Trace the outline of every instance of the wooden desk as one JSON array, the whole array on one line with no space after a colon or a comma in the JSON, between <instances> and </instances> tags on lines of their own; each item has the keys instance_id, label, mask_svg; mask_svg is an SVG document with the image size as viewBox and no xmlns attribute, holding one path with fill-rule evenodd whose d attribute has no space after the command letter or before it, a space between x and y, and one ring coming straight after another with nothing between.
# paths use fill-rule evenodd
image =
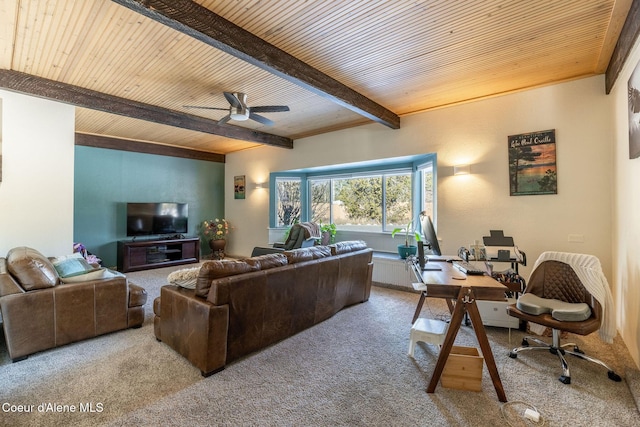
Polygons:
<instances>
[{"instance_id":1,"label":"wooden desk","mask_svg":"<svg viewBox=\"0 0 640 427\"><path fill-rule=\"evenodd\" d=\"M416 264L412 265L414 272L426 287L421 293L420 300L414 316L414 322L419 314L426 297L439 298L446 298L451 315L450 324L426 393L433 393L437 385L466 312L468 313L499 400L503 403L507 400L486 333L475 300L505 300L506 287L489 276L466 276L447 262L432 262L431 265L441 267L442 271L421 271L420 266Z\"/></svg>"}]
</instances>

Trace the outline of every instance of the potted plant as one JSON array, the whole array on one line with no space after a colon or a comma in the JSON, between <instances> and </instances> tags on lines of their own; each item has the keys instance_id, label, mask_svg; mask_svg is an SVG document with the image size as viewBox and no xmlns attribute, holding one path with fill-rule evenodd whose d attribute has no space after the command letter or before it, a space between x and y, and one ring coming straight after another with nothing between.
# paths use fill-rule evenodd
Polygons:
<instances>
[{"instance_id":1,"label":"potted plant","mask_svg":"<svg viewBox=\"0 0 640 427\"><path fill-rule=\"evenodd\" d=\"M216 259L224 259L224 251L226 244L226 238L230 231L229 222L225 219L216 218L212 220L204 220L201 225L201 233L204 239L207 240L209 245L212 250L212 257Z\"/></svg>"},{"instance_id":2,"label":"potted plant","mask_svg":"<svg viewBox=\"0 0 640 427\"><path fill-rule=\"evenodd\" d=\"M321 224L320 228L321 230L322 236L321 240L322 244L331 244L335 243L335 238L337 231L336 225L332 223L328 224Z\"/></svg>"},{"instance_id":3,"label":"potted plant","mask_svg":"<svg viewBox=\"0 0 640 427\"><path fill-rule=\"evenodd\" d=\"M410 240L409 236L412 234L416 242L421 241L420 233L415 230L414 225L414 221L410 221L405 227L401 228L395 228L390 235L394 238L397 233L405 233L405 241L404 245L398 245L397 249L401 259L405 259L411 255L416 255L417 251L417 245L410 245Z\"/></svg>"}]
</instances>

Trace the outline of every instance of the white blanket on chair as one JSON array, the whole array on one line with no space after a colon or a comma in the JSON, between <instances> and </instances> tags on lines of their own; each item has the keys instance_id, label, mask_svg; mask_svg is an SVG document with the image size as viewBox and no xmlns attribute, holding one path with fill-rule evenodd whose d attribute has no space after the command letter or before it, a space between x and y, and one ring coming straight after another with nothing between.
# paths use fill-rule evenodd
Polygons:
<instances>
[{"instance_id":1,"label":"white blanket on chair","mask_svg":"<svg viewBox=\"0 0 640 427\"><path fill-rule=\"evenodd\" d=\"M602 322L599 331L599 335L602 340L608 343L612 343L616 333L615 314L612 295L606 278L603 273L599 259L592 255L558 252L543 252L534 264L533 271L541 263L545 261L552 260L563 262L571 266L587 291L590 292L602 307Z\"/></svg>"}]
</instances>

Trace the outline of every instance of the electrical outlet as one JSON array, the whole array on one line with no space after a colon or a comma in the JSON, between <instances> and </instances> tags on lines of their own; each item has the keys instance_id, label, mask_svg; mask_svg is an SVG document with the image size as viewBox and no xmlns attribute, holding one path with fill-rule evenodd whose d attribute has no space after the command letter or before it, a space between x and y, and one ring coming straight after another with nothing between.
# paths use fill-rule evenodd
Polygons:
<instances>
[{"instance_id":1,"label":"electrical outlet","mask_svg":"<svg viewBox=\"0 0 640 427\"><path fill-rule=\"evenodd\" d=\"M568 241L571 242L575 242L580 243L584 242L584 235L582 234L569 234L568 237Z\"/></svg>"}]
</instances>

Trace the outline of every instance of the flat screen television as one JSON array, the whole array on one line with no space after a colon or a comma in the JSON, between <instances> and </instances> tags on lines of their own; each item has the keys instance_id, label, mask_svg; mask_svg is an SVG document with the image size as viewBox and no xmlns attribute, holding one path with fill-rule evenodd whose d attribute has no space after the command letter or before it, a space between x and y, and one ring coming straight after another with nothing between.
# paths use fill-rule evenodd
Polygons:
<instances>
[{"instance_id":1,"label":"flat screen television","mask_svg":"<svg viewBox=\"0 0 640 427\"><path fill-rule=\"evenodd\" d=\"M424 238L425 244L430 248L433 255L442 255L436 233L431 219L429 215L424 215L421 219L421 225L422 231Z\"/></svg>"},{"instance_id":2,"label":"flat screen television","mask_svg":"<svg viewBox=\"0 0 640 427\"><path fill-rule=\"evenodd\" d=\"M188 227L188 203L172 203L127 203L127 236L139 236L173 234L182 234L187 233Z\"/></svg>"}]
</instances>

